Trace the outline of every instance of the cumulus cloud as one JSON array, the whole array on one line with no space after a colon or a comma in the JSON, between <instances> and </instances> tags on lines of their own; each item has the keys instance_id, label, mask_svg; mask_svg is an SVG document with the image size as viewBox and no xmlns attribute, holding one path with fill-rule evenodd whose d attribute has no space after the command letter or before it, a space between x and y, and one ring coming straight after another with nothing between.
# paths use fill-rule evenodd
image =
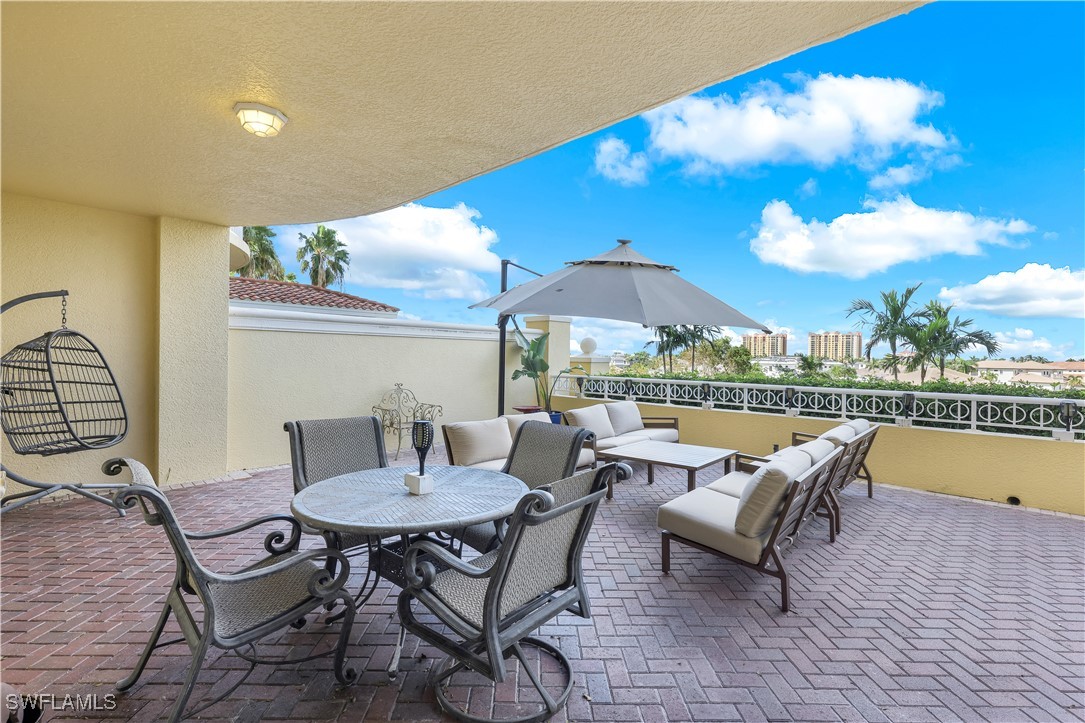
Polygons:
<instances>
[{"instance_id":1,"label":"cumulus cloud","mask_svg":"<svg viewBox=\"0 0 1085 723\"><path fill-rule=\"evenodd\" d=\"M912 163L908 163L900 166L889 167L871 179L869 185L872 189L883 190L902 187L930 177L930 169Z\"/></svg>"},{"instance_id":2,"label":"cumulus cloud","mask_svg":"<svg viewBox=\"0 0 1085 723\"><path fill-rule=\"evenodd\" d=\"M817 195L819 191L818 185L816 179L811 178L804 182L797 192L800 198L807 199Z\"/></svg>"},{"instance_id":3,"label":"cumulus cloud","mask_svg":"<svg viewBox=\"0 0 1085 723\"><path fill-rule=\"evenodd\" d=\"M949 253L970 256L982 254L984 245L1009 245L1015 238L1034 230L1031 225L1020 219L1004 219L975 216L966 212L924 208L902 195L890 200L867 200L864 212L842 215L826 223L815 218L807 222L795 213L786 201L774 200L764 207L757 236L750 241L751 250L764 262L803 272L819 272L839 274L851 279L859 279L904 262L922 260Z\"/></svg>"},{"instance_id":4,"label":"cumulus cloud","mask_svg":"<svg viewBox=\"0 0 1085 723\"><path fill-rule=\"evenodd\" d=\"M763 164L787 164L810 163L822 168L838 163L851 163L873 173L895 155L906 151L933 163L956 147L957 140L919 119L944 103L942 94L901 79L823 74L816 77L795 76L796 89L790 93L774 82L754 84L736 100L729 96L691 95L644 114L650 129L650 147L653 154L682 161L690 174L726 173ZM903 178L901 170L894 175Z\"/></svg>"},{"instance_id":5,"label":"cumulus cloud","mask_svg":"<svg viewBox=\"0 0 1085 723\"><path fill-rule=\"evenodd\" d=\"M596 355L608 355L614 351L623 351L628 353L645 350L645 344L654 339L653 329L647 329L636 323L613 320L573 317L570 334L572 351L575 355L580 353L579 342L585 338L593 338L597 343Z\"/></svg>"},{"instance_id":6,"label":"cumulus cloud","mask_svg":"<svg viewBox=\"0 0 1085 723\"><path fill-rule=\"evenodd\" d=\"M595 162L595 167L598 173L625 186L640 185L647 183L647 176L649 164L647 156L644 152L632 153L630 147L625 141L613 136L609 136L598 143L596 147Z\"/></svg>"},{"instance_id":7,"label":"cumulus cloud","mask_svg":"<svg viewBox=\"0 0 1085 723\"><path fill-rule=\"evenodd\" d=\"M996 331L994 335L1000 346L999 357L1020 356L1031 354L1049 358L1062 355L1062 351L1070 345L1057 346L1045 337L1037 337L1032 329L1016 328L1012 331Z\"/></svg>"},{"instance_id":8,"label":"cumulus cloud","mask_svg":"<svg viewBox=\"0 0 1085 723\"><path fill-rule=\"evenodd\" d=\"M1055 268L1048 264L1028 263L1018 270L990 275L975 283L940 289L939 298L962 309L974 309L1012 317L1056 317L1085 318L1085 270L1072 271L1069 267Z\"/></svg>"},{"instance_id":9,"label":"cumulus cloud","mask_svg":"<svg viewBox=\"0 0 1085 723\"><path fill-rule=\"evenodd\" d=\"M477 273L500 271L500 257L489 249L499 239L493 230L478 223L480 212L461 203L451 208L440 208L411 203L385 212L329 223L348 247L351 259L346 281L369 287L398 289L429 299L456 299L481 300L489 295L487 284Z\"/></svg>"}]
</instances>

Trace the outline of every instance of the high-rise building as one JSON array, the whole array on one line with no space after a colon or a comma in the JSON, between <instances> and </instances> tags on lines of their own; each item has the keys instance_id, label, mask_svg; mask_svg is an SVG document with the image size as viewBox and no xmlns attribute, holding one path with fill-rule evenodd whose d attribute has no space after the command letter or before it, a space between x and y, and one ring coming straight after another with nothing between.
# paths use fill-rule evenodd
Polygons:
<instances>
[{"instance_id":1,"label":"high-rise building","mask_svg":"<svg viewBox=\"0 0 1085 723\"><path fill-rule=\"evenodd\" d=\"M862 334L858 332L834 332L830 332L809 334L809 355L830 360L843 361L850 359L860 359L863 355L863 347Z\"/></svg>"},{"instance_id":2,"label":"high-rise building","mask_svg":"<svg viewBox=\"0 0 1085 723\"><path fill-rule=\"evenodd\" d=\"M743 335L742 340L743 346L749 350L752 357L787 356L787 335L782 333L776 334L755 334Z\"/></svg>"}]
</instances>

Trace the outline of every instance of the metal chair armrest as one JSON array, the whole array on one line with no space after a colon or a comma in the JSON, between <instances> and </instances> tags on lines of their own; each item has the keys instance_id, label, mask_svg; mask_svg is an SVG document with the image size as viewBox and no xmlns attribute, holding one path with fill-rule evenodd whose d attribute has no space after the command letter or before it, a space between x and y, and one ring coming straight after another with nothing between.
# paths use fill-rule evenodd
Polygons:
<instances>
[{"instance_id":1,"label":"metal chair armrest","mask_svg":"<svg viewBox=\"0 0 1085 723\"><path fill-rule=\"evenodd\" d=\"M412 544L405 553L403 567L408 589L414 590L429 587L436 575L436 569L432 562L425 560L419 562L417 557L421 554L430 555L443 565L471 578L486 578L492 574L492 570L480 568L471 565L455 555L446 548L433 542L425 540L420 540Z\"/></svg>"},{"instance_id":2,"label":"metal chair armrest","mask_svg":"<svg viewBox=\"0 0 1085 723\"><path fill-rule=\"evenodd\" d=\"M679 421L677 417L641 417L645 427L652 427L665 428L670 427L677 430L679 427Z\"/></svg>"},{"instance_id":3,"label":"metal chair armrest","mask_svg":"<svg viewBox=\"0 0 1085 723\"><path fill-rule=\"evenodd\" d=\"M335 559L339 573L331 580L329 584L338 582L340 586L345 584L350 573L350 566L348 558L341 552L330 548L318 548L291 555L269 565L250 568L231 573L220 573L209 571L204 572L208 577L217 583L241 583L277 574L296 566L312 562L321 564L321 571L331 575L323 564L329 559Z\"/></svg>"},{"instance_id":4,"label":"metal chair armrest","mask_svg":"<svg viewBox=\"0 0 1085 723\"><path fill-rule=\"evenodd\" d=\"M735 458L734 470L750 473L755 472L762 465L769 462L769 458L745 453L736 453Z\"/></svg>"},{"instance_id":5,"label":"metal chair armrest","mask_svg":"<svg viewBox=\"0 0 1085 723\"><path fill-rule=\"evenodd\" d=\"M281 531L270 532L265 538L264 547L270 554L281 554L298 548L302 533L301 522L289 515L280 514L260 517L230 528L207 532L196 532L182 531L186 539L193 540L204 540L230 536L253 528L261 525L276 522L288 522L291 527L289 538Z\"/></svg>"},{"instance_id":6,"label":"metal chair armrest","mask_svg":"<svg viewBox=\"0 0 1085 723\"><path fill-rule=\"evenodd\" d=\"M807 441L818 439L818 435L810 433L800 432L792 432L791 443L793 446Z\"/></svg>"}]
</instances>

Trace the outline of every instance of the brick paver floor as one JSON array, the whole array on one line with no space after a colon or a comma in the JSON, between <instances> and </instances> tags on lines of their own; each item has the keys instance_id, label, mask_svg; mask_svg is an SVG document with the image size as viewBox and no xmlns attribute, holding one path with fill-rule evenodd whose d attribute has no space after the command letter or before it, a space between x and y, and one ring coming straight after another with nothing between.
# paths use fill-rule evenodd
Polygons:
<instances>
[{"instance_id":1,"label":"brick paver floor","mask_svg":"<svg viewBox=\"0 0 1085 723\"><path fill-rule=\"evenodd\" d=\"M1085 605L1085 524L1076 518L883 487L869 500L857 486L844 494L844 532L833 546L820 519L785 557L793 574L792 613L779 612L776 581L687 548L676 547L671 577L660 574L657 505L685 491L685 473L660 469L651 488L640 465L633 480L618 486L613 502L603 502L585 557L594 615L590 621L564 614L541 632L573 658L576 686L564 715L568 720L1050 721L1083 720L1083 609ZM32 506L3 516L0 590L3 681L26 693L105 696L130 669L159 608L174 562L160 530L146 526L135 513L122 520L97 503L78 500ZM290 668L261 667L230 697L201 714L201 719L331 721L439 719L426 677L438 652L409 636L402 673L393 683L384 674L396 635L395 589L385 584L357 617L350 657L362 680L350 689L337 689L328 659ZM288 507L291 485L287 469L274 469L239 479L170 490L169 495L186 526L211 530ZM117 698L114 711L55 714L54 719L90 717L149 722L165 715L189 659L184 645L158 651L137 688ZM275 638L274 652L299 654L331 645L339 627L318 622ZM193 699L216 694L238 679L246 667L232 655L213 654ZM248 560L260 539L250 536L224 544L200 543L196 553L223 571ZM506 712L509 690L463 689L474 709ZM699 475L703 484L720 471L712 467Z\"/></svg>"}]
</instances>

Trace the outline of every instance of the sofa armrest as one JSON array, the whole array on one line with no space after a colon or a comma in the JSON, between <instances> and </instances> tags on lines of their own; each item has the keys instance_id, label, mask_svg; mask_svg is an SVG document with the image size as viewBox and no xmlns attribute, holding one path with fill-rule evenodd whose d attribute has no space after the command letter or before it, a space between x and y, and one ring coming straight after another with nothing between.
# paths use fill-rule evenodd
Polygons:
<instances>
[{"instance_id":1,"label":"sofa armrest","mask_svg":"<svg viewBox=\"0 0 1085 723\"><path fill-rule=\"evenodd\" d=\"M755 472L764 464L770 461L767 457L759 456L740 452L735 455L735 461L733 467L736 471L751 473Z\"/></svg>"},{"instance_id":2,"label":"sofa armrest","mask_svg":"<svg viewBox=\"0 0 1085 723\"><path fill-rule=\"evenodd\" d=\"M791 446L796 446L804 442L819 439L818 435L810 433L798 432L792 432Z\"/></svg>"},{"instance_id":3,"label":"sofa armrest","mask_svg":"<svg viewBox=\"0 0 1085 723\"><path fill-rule=\"evenodd\" d=\"M642 422L646 428L650 427L657 428L673 428L678 431L679 427L679 421L677 417L642 417Z\"/></svg>"}]
</instances>

